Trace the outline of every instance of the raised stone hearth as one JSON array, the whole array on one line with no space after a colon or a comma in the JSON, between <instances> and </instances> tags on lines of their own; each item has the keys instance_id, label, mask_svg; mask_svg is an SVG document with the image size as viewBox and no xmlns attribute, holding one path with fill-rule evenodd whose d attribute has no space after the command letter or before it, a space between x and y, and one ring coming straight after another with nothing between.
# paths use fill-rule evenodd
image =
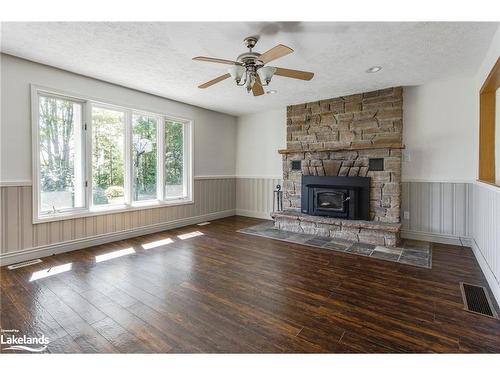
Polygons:
<instances>
[{"instance_id":1,"label":"raised stone hearth","mask_svg":"<svg viewBox=\"0 0 500 375\"><path fill-rule=\"evenodd\" d=\"M336 238L356 242L361 242L374 245L396 246L399 242L399 236L401 224L397 223L388 223L372 221L353 220L349 220L320 216L313 216L294 211L281 211L270 214L274 220L274 228L297 233L303 233L318 236Z\"/></svg>"}]
</instances>

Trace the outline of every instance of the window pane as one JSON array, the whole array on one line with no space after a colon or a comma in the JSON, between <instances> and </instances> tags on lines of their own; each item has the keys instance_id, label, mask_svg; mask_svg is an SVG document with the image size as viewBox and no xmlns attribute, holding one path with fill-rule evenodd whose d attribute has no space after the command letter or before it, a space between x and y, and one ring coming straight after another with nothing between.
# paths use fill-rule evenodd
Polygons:
<instances>
[{"instance_id":1,"label":"window pane","mask_svg":"<svg viewBox=\"0 0 500 375\"><path fill-rule=\"evenodd\" d=\"M133 199L136 201L156 199L157 195L157 142L156 138L157 120L148 116L133 115L132 120L132 146L133 168Z\"/></svg>"},{"instance_id":2,"label":"window pane","mask_svg":"<svg viewBox=\"0 0 500 375\"><path fill-rule=\"evenodd\" d=\"M93 191L92 191L94 205L112 204L121 204L125 202L124 185L124 113L122 112L103 108L93 107L92 112L92 171Z\"/></svg>"},{"instance_id":3,"label":"window pane","mask_svg":"<svg viewBox=\"0 0 500 375\"><path fill-rule=\"evenodd\" d=\"M84 206L82 174L82 104L70 101L51 97L39 96L39 143L40 177L40 196L41 212L68 209Z\"/></svg>"},{"instance_id":4,"label":"window pane","mask_svg":"<svg viewBox=\"0 0 500 375\"><path fill-rule=\"evenodd\" d=\"M176 197L182 197L186 196L186 187L184 183L184 124L170 121L166 121L165 124L165 184L165 197L169 198Z\"/></svg>"}]
</instances>

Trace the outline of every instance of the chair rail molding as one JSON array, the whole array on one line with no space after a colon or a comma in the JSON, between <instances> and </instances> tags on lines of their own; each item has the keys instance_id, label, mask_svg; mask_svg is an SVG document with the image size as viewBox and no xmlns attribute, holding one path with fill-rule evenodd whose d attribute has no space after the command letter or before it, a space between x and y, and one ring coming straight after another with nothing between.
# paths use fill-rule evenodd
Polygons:
<instances>
[{"instance_id":1,"label":"chair rail molding","mask_svg":"<svg viewBox=\"0 0 500 375\"><path fill-rule=\"evenodd\" d=\"M0 187L17 186L30 186L32 185L32 181L30 180L2 180L4 181L0 181Z\"/></svg>"}]
</instances>

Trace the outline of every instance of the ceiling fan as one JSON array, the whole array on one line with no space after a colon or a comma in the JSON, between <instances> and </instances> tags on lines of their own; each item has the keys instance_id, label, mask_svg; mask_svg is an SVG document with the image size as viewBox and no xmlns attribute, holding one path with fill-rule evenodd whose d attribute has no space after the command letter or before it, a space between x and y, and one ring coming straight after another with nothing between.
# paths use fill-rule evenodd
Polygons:
<instances>
[{"instance_id":1,"label":"ceiling fan","mask_svg":"<svg viewBox=\"0 0 500 375\"><path fill-rule=\"evenodd\" d=\"M245 86L248 92L252 91L254 96L259 96L264 94L263 86L268 86L274 74L275 75L310 81L313 77L315 73L270 66L265 66L270 62L287 55L293 52L293 49L281 44L274 47L262 54L252 51L258 40L258 36L244 38L244 42L249 51L239 55L235 61L231 60L207 57L202 56L194 57L193 60L233 65L229 68L227 73L198 86L199 88L204 89L209 87L230 77L234 80L237 86Z\"/></svg>"}]
</instances>

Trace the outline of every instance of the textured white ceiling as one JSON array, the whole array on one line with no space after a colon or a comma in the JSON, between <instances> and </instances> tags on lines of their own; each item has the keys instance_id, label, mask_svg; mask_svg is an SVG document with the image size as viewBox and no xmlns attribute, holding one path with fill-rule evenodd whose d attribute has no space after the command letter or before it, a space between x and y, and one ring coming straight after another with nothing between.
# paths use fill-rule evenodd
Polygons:
<instances>
[{"instance_id":1,"label":"textured white ceiling","mask_svg":"<svg viewBox=\"0 0 500 375\"><path fill-rule=\"evenodd\" d=\"M13 55L202 107L235 115L239 115L299 103L398 85L418 85L436 78L476 71L499 23L320 23L304 22L282 23L56 23L22 23L2 23L2 51ZM310 82L277 77L273 78L270 88L277 90L277 94L254 97L228 80L204 90L198 89L198 85L225 73L228 66L224 65L191 61L192 57L200 55L234 59L245 50L242 41L244 37L257 34L261 37L254 51L262 53L280 42L294 49L294 53L275 61L270 65L316 72L314 79ZM383 71L369 75L364 71L372 65L383 65Z\"/></svg>"}]
</instances>

